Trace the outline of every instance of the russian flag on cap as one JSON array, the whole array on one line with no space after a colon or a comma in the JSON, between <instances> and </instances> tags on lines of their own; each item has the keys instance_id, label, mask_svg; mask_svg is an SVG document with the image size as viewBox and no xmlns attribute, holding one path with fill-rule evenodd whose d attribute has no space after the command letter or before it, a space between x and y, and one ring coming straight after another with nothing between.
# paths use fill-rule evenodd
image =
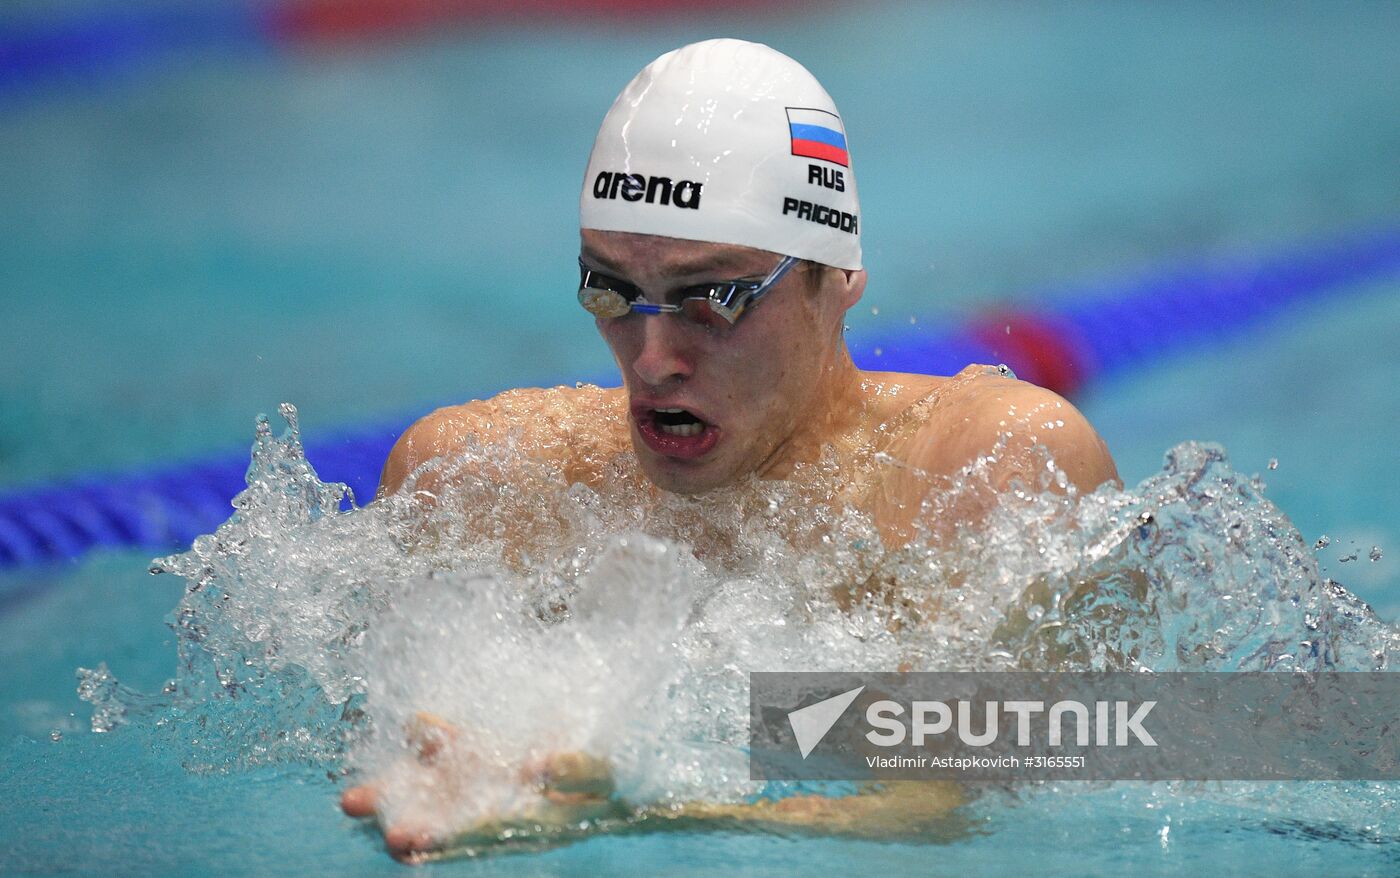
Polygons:
<instances>
[{"instance_id":1,"label":"russian flag on cap","mask_svg":"<svg viewBox=\"0 0 1400 878\"><path fill-rule=\"evenodd\" d=\"M849 160L843 126L840 117L833 113L818 109L786 107L790 129L792 155L826 160L849 168Z\"/></svg>"}]
</instances>

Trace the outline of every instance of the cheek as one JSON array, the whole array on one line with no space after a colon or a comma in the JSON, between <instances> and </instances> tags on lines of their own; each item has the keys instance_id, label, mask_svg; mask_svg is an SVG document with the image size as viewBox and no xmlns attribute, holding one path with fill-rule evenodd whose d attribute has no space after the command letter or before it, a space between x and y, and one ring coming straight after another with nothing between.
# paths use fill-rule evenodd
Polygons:
<instances>
[{"instance_id":1,"label":"cheek","mask_svg":"<svg viewBox=\"0 0 1400 878\"><path fill-rule=\"evenodd\" d=\"M747 420L771 422L773 417L797 401L794 392L805 379L807 352L799 340L791 336L790 327L782 326L764 327L755 326L755 331L742 345L716 356L723 365L721 370L729 388L726 395L731 405L738 406Z\"/></svg>"},{"instance_id":2,"label":"cheek","mask_svg":"<svg viewBox=\"0 0 1400 878\"><path fill-rule=\"evenodd\" d=\"M627 362L634 358L637 334L631 330L628 323L621 320L595 318L595 325L599 334L617 359L623 362Z\"/></svg>"}]
</instances>

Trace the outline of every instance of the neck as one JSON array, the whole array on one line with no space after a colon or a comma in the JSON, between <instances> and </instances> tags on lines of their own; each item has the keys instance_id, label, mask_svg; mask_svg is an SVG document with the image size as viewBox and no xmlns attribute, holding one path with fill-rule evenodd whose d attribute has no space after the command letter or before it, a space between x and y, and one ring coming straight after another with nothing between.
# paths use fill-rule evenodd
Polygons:
<instances>
[{"instance_id":1,"label":"neck","mask_svg":"<svg viewBox=\"0 0 1400 878\"><path fill-rule=\"evenodd\" d=\"M860 377L861 373L855 366L843 340L838 340L805 407L799 411L797 421L787 438L780 442L756 469L757 476L766 479L787 478L796 464L814 462L820 458L823 448L847 434L860 423L866 400Z\"/></svg>"}]
</instances>

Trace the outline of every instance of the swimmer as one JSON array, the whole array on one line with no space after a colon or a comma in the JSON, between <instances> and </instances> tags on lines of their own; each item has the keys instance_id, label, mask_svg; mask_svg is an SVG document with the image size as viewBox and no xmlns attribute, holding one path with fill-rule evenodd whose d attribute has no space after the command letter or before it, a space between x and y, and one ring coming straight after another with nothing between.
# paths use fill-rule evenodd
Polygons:
<instances>
[{"instance_id":1,"label":"swimmer","mask_svg":"<svg viewBox=\"0 0 1400 878\"><path fill-rule=\"evenodd\" d=\"M523 389L433 412L402 435L383 469L381 497L409 484L429 498L438 474L423 464L462 455L468 443L505 439L506 424L524 427L521 445L557 462L570 480L594 485L606 477L598 462L633 453L650 490L689 495L740 489L747 479L800 479L804 465L834 452L839 462L867 460L875 453L895 461L851 496L874 520L888 546L904 541L932 477L949 476L985 457L996 489L1028 478L1029 449L1043 446L1080 493L1118 479L1105 443L1080 413L1057 394L977 365L951 377L858 370L844 344L844 317L866 290L857 186L842 117L822 85L799 63L764 45L725 39L692 44L658 57L625 87L602 122L582 181L578 300L613 353L623 376L622 388ZM847 799L802 798L748 806L697 804L662 816L684 820L743 821L877 835L887 823L947 814L961 799L951 786L916 785ZM564 824L607 812L607 767L576 753L546 758L528 775L552 815L531 815L529 821ZM425 715L408 735L419 762L430 762L455 739L453 730ZM399 825L384 831L392 853L409 859L429 854L443 842ZM376 788L367 784L346 791L341 806L355 817L376 813ZM965 520L938 523L949 530L974 524L979 509L960 506Z\"/></svg>"}]
</instances>

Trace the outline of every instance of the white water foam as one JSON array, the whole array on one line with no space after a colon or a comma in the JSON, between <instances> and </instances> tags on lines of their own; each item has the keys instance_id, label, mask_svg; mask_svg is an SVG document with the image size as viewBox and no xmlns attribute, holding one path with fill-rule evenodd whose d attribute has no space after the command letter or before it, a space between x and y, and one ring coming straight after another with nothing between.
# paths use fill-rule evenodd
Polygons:
<instances>
[{"instance_id":1,"label":"white water foam","mask_svg":"<svg viewBox=\"0 0 1400 878\"><path fill-rule=\"evenodd\" d=\"M805 469L791 482L750 482L731 492L693 499L647 491L629 455L608 462L613 476L598 488L569 483L558 466L527 454L517 441L470 446L461 459L434 464L455 475L430 498L405 490L362 508L342 509L345 486L320 482L303 452L290 406L288 432L278 439L260 419L247 485L229 522L153 568L184 577L189 588L171 620L180 646L176 676L160 695L141 695L121 686L104 666L81 673L80 695L94 705L94 731L133 726L178 742L189 768L208 771L296 759L382 779L385 822L410 820L440 835L491 816L518 813L540 798L522 772L544 753L583 751L611 762L620 799L632 807L703 800L735 801L760 792L747 767L748 671L881 669L954 670L1391 670L1400 655L1400 634L1341 586L1320 576L1313 551L1264 493L1264 484L1233 472L1221 448L1190 442L1172 449L1161 472L1133 487L1078 496L1048 459L1036 468L1039 482L1000 494L985 524L936 541L928 534L992 491L982 462L934 492L907 547L886 552L869 518L826 502L847 476L831 459ZM1122 801L1152 807L1198 801L1272 802L1260 785L1125 787ZM1338 785L1324 816L1372 825L1376 814L1396 811L1395 794L1375 785ZM403 733L424 710L457 728L454 761L424 766ZM1028 801L1063 791L1044 785L1021 793Z\"/></svg>"}]
</instances>

